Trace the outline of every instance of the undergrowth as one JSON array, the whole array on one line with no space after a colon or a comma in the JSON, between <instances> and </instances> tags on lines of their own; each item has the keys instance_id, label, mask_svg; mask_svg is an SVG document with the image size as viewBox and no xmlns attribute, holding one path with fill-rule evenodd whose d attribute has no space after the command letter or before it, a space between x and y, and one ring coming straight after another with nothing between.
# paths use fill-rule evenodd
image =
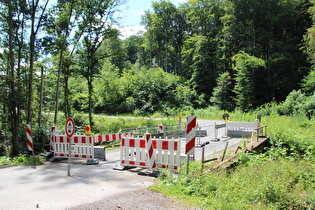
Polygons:
<instances>
[{"instance_id":1,"label":"undergrowth","mask_svg":"<svg viewBox=\"0 0 315 210\"><path fill-rule=\"evenodd\" d=\"M188 203L193 206L203 209L315 209L315 175L314 171L315 161L315 137L314 120L308 120L302 115L283 116L271 115L262 117L262 124L267 126L267 135L270 139L271 147L267 149L265 153L260 154L248 153L240 155L240 159L236 167L219 171L215 171L210 173L204 173L200 163L196 162L190 166L188 175L183 171L184 165L177 176L165 171L162 172L159 184L152 186L152 189L175 197ZM232 121L254 121L255 117L258 113L238 113L237 111L230 114ZM209 116L213 114L204 112L203 116Z\"/></svg>"},{"instance_id":2,"label":"undergrowth","mask_svg":"<svg viewBox=\"0 0 315 210\"><path fill-rule=\"evenodd\" d=\"M0 168L3 167L11 166L26 165L31 165L29 166L36 164L34 165L38 165L42 164L43 160L44 162L43 157L39 156L35 156L35 163L33 157L25 154L21 154L17 156L12 158L5 156L0 157Z\"/></svg>"}]
</instances>

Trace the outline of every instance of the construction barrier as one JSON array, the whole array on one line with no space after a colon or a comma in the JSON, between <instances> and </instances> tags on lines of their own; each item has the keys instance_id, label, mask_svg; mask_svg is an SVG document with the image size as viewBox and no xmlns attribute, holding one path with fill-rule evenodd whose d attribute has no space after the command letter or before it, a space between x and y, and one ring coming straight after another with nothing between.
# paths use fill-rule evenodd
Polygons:
<instances>
[{"instance_id":1,"label":"construction barrier","mask_svg":"<svg viewBox=\"0 0 315 210\"><path fill-rule=\"evenodd\" d=\"M27 139L26 137L28 149L31 151L34 151L34 149L32 137L31 125L30 124L26 124L26 135Z\"/></svg>"},{"instance_id":2,"label":"construction barrier","mask_svg":"<svg viewBox=\"0 0 315 210\"><path fill-rule=\"evenodd\" d=\"M94 137L94 142L97 143L104 142L108 142L117 140L121 140L123 136L132 136L132 133L131 132L127 132L127 133L109 134L105 135L94 136L93 139Z\"/></svg>"},{"instance_id":3,"label":"construction barrier","mask_svg":"<svg viewBox=\"0 0 315 210\"><path fill-rule=\"evenodd\" d=\"M163 133L164 133L164 127L161 123L159 126L158 124L158 134Z\"/></svg>"},{"instance_id":4,"label":"construction barrier","mask_svg":"<svg viewBox=\"0 0 315 210\"><path fill-rule=\"evenodd\" d=\"M196 116L188 116L187 120L186 135L186 143L185 154L188 155L195 155L195 148L196 126Z\"/></svg>"},{"instance_id":5,"label":"construction barrier","mask_svg":"<svg viewBox=\"0 0 315 210\"><path fill-rule=\"evenodd\" d=\"M163 168L167 168L173 170L178 170L180 163L180 139L151 139L151 134L145 134L144 138L127 137L123 137L121 141L121 166L133 166L143 168L154 169L157 167Z\"/></svg>"},{"instance_id":6,"label":"construction barrier","mask_svg":"<svg viewBox=\"0 0 315 210\"><path fill-rule=\"evenodd\" d=\"M54 157L59 158L63 158L68 157L69 149L69 145L71 146L70 151L70 157L73 158L94 159L94 146L93 137L91 136L76 136L72 137L73 141L69 144L70 139L72 139L65 136L59 136L57 135L53 137L54 147Z\"/></svg>"},{"instance_id":7,"label":"construction barrier","mask_svg":"<svg viewBox=\"0 0 315 210\"><path fill-rule=\"evenodd\" d=\"M255 131L255 127L256 129L259 125L259 122L226 122L227 134L230 137L251 137Z\"/></svg>"}]
</instances>

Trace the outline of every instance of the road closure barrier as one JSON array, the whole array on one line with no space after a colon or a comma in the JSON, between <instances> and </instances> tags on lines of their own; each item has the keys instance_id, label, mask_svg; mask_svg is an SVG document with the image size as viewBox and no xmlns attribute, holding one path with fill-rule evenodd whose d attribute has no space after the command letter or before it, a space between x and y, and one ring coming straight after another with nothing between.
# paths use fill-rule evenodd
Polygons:
<instances>
[{"instance_id":1,"label":"road closure barrier","mask_svg":"<svg viewBox=\"0 0 315 210\"><path fill-rule=\"evenodd\" d=\"M94 137L94 142L97 143L105 142L109 142L117 140L121 140L123 136L132 136L132 132L128 132L126 133L109 134L105 135L94 136L93 139Z\"/></svg>"},{"instance_id":2,"label":"road closure barrier","mask_svg":"<svg viewBox=\"0 0 315 210\"><path fill-rule=\"evenodd\" d=\"M93 137L91 136L74 136L71 138L64 136L57 135L52 137L54 144L54 157L57 158L63 158L68 157L69 149L69 145L70 145L70 154L71 158L93 159L94 159L94 146ZM71 140L70 144L69 143Z\"/></svg>"},{"instance_id":3,"label":"road closure barrier","mask_svg":"<svg viewBox=\"0 0 315 210\"><path fill-rule=\"evenodd\" d=\"M181 139L151 139L151 134L145 134L143 138L135 137L123 137L121 141L121 166L126 167L135 167L151 169L162 168L167 168L171 170L178 170L180 163L180 143Z\"/></svg>"}]
</instances>

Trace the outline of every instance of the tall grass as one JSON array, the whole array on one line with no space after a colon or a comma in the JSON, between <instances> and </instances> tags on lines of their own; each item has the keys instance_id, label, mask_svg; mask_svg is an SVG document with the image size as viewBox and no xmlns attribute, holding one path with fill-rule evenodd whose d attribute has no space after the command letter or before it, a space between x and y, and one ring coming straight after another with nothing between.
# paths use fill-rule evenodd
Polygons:
<instances>
[{"instance_id":1,"label":"tall grass","mask_svg":"<svg viewBox=\"0 0 315 210\"><path fill-rule=\"evenodd\" d=\"M314 166L304 161L293 161L286 159L279 159L281 160L268 162L262 161L256 161L245 167L239 167L232 172L223 171L207 174L200 174L197 176L180 176L166 182L162 180L161 184L153 186L153 189L163 192L168 195L176 196L187 201L193 206L197 206L202 209L303 209L307 208L311 209L315 208L314 181L315 183Z\"/></svg>"},{"instance_id":2,"label":"tall grass","mask_svg":"<svg viewBox=\"0 0 315 210\"><path fill-rule=\"evenodd\" d=\"M180 173L176 178L172 174L162 173L160 184L153 186L152 188L168 195L172 195L182 199L194 206L197 206L202 209L315 209L315 175L314 171L315 161L315 124L314 120L309 120L305 117L300 115L284 116L280 116L270 111L268 115L262 115L262 124L267 126L267 135L270 139L271 147L264 154L241 154L238 166L232 169L204 174L200 163L195 163L190 174ZM264 112L259 112L244 113L237 111L229 113L232 121L254 121L257 115ZM204 119L219 119L223 111L216 111L213 107L205 110L195 110L198 119L198 112Z\"/></svg>"}]
</instances>

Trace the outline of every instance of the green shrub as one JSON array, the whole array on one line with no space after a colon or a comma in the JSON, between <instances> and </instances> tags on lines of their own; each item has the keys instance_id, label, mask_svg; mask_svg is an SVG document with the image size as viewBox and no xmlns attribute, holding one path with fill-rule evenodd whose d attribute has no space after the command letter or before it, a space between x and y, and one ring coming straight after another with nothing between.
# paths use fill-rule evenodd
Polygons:
<instances>
[{"instance_id":1,"label":"green shrub","mask_svg":"<svg viewBox=\"0 0 315 210\"><path fill-rule=\"evenodd\" d=\"M25 154L21 154L17 156L12 158L5 156L0 157L0 167L3 166L10 165L8 166L26 165L34 165L34 161L33 157ZM39 156L35 156L35 163L36 165L40 165L42 163L43 159L43 158Z\"/></svg>"}]
</instances>

